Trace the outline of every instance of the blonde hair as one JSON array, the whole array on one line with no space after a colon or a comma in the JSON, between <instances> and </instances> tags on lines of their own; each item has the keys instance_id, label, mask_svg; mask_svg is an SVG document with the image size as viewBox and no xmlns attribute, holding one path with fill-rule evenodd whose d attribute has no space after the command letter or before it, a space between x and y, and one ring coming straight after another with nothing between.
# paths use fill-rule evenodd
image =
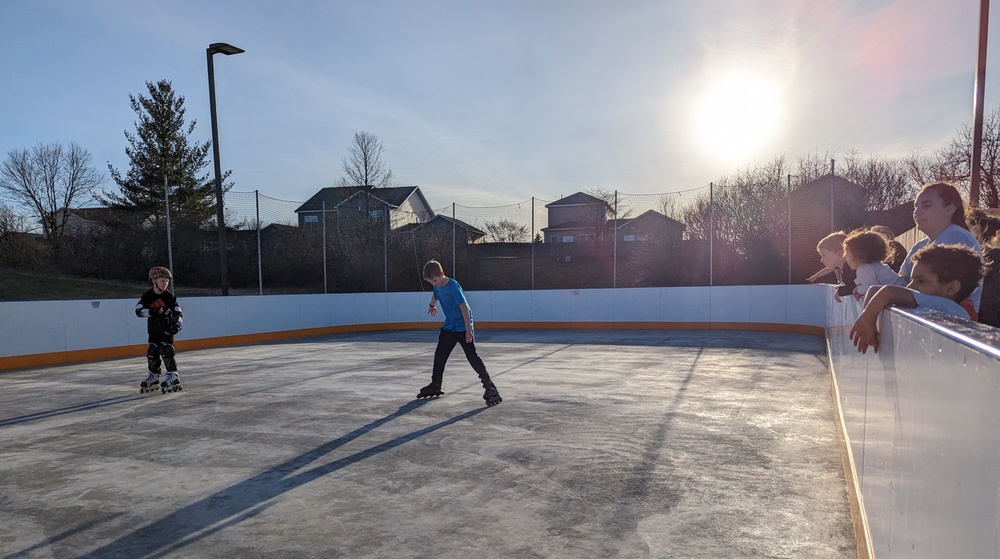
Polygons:
<instances>
[{"instance_id":1,"label":"blonde hair","mask_svg":"<svg viewBox=\"0 0 1000 559\"><path fill-rule=\"evenodd\" d=\"M430 279L438 277L444 276L444 272L441 264L437 261L432 259L425 264L423 268L423 275L424 279Z\"/></svg>"},{"instance_id":2,"label":"blonde hair","mask_svg":"<svg viewBox=\"0 0 1000 559\"><path fill-rule=\"evenodd\" d=\"M846 233L842 231L837 231L839 232L832 233L821 239L817 245L817 251L823 250L834 251L841 253L843 253L843 244L847 237Z\"/></svg>"}]
</instances>

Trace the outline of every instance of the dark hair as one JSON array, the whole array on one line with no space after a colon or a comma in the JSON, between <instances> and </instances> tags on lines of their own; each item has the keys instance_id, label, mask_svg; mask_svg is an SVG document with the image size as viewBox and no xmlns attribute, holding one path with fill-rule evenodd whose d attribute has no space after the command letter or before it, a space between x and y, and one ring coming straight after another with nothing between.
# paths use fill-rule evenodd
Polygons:
<instances>
[{"instance_id":1,"label":"dark hair","mask_svg":"<svg viewBox=\"0 0 1000 559\"><path fill-rule=\"evenodd\" d=\"M886 257L888 250L887 242L884 236L873 231L860 229L854 231L844 240L843 244L845 249L850 251L855 257L865 263L882 262Z\"/></svg>"},{"instance_id":2,"label":"dark hair","mask_svg":"<svg viewBox=\"0 0 1000 559\"><path fill-rule=\"evenodd\" d=\"M968 230L965 215L965 207L961 195L953 185L945 182L933 182L925 184L920 191L933 190L938 194L944 206L951 205L955 207L955 212L951 215L952 223Z\"/></svg>"},{"instance_id":3,"label":"dark hair","mask_svg":"<svg viewBox=\"0 0 1000 559\"><path fill-rule=\"evenodd\" d=\"M921 249L911 258L914 263L923 262L942 284L957 280L960 282L961 288L955 296L955 301L959 302L969 297L977 287L984 274L984 268L982 258L973 249L967 246L958 244L951 244L939 245L931 244Z\"/></svg>"},{"instance_id":4,"label":"dark hair","mask_svg":"<svg viewBox=\"0 0 1000 559\"><path fill-rule=\"evenodd\" d=\"M423 270L423 277L426 279L430 279L442 276L444 275L443 269L441 265L438 261L434 260L430 260L424 265Z\"/></svg>"},{"instance_id":5,"label":"dark hair","mask_svg":"<svg viewBox=\"0 0 1000 559\"><path fill-rule=\"evenodd\" d=\"M986 245L995 246L999 240L997 238L1000 233L1000 218L992 216L980 209L970 209L967 213L966 218L969 225L977 225L979 230L978 238L977 239L981 245Z\"/></svg>"}]
</instances>

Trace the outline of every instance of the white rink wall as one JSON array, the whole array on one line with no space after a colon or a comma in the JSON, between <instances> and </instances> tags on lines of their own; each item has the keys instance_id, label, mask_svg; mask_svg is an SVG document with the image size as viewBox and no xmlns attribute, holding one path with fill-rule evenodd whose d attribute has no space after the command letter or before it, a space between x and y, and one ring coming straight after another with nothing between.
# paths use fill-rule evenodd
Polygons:
<instances>
[{"instance_id":1,"label":"white rink wall","mask_svg":"<svg viewBox=\"0 0 1000 559\"><path fill-rule=\"evenodd\" d=\"M831 286L799 285L467 292L479 328L590 327L769 329L826 333L832 376L836 384L853 470L848 472L849 491L853 492L855 476L861 499L855 498L860 557L996 557L1000 544L1000 343L1000 330L928 313L894 309L881 317L882 347L878 354L858 355L846 335L860 310L858 302L833 303ZM273 333L321 334L335 329L434 328L441 322L426 315L429 292L181 298L186 320L177 345L202 341L207 345L246 343ZM0 307L0 370L45 364L44 356L70 354L69 360L97 359L115 354L108 349L128 350L117 355L142 355L146 342L145 321L134 316L135 299L89 301L1 302Z\"/></svg>"},{"instance_id":2,"label":"white rink wall","mask_svg":"<svg viewBox=\"0 0 1000 559\"><path fill-rule=\"evenodd\" d=\"M509 327L528 326L532 323L637 322L781 324L824 327L826 323L823 286L756 286L466 292L476 321L484 327L489 323L512 323ZM355 325L401 325L434 327L443 317L431 318L426 313L430 292L400 293L330 294L179 298L185 314L184 330L177 336L178 342ZM137 298L127 300L0 302L0 358L139 345L146 345L146 321L133 315Z\"/></svg>"},{"instance_id":3,"label":"white rink wall","mask_svg":"<svg viewBox=\"0 0 1000 559\"><path fill-rule=\"evenodd\" d=\"M878 558L998 557L1000 526L1000 330L936 313L911 309L893 309L880 317L881 347L879 353L859 354L848 339L848 331L861 310L856 301L839 304L829 301L828 348L867 523L872 555Z\"/></svg>"}]
</instances>

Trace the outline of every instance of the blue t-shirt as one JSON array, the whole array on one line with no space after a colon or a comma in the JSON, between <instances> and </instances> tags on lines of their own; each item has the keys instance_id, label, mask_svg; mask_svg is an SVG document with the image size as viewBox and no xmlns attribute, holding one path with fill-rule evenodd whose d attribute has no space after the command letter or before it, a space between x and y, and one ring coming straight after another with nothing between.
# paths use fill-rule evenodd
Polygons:
<instances>
[{"instance_id":1,"label":"blue t-shirt","mask_svg":"<svg viewBox=\"0 0 1000 559\"><path fill-rule=\"evenodd\" d=\"M449 278L448 282L443 286L434 286L433 289L434 296L445 316L445 320L442 329L453 332L462 332L466 331L464 319L460 306L463 302L468 306L464 293L460 285L456 280ZM472 319L470 307L470 324Z\"/></svg>"},{"instance_id":2,"label":"blue t-shirt","mask_svg":"<svg viewBox=\"0 0 1000 559\"><path fill-rule=\"evenodd\" d=\"M951 224L932 241L928 236L913 245L900 269L899 275L906 280L909 281L914 263L910 258L920 249L931 244L939 245L954 244L964 245L974 249L976 253L981 255L981 248L973 235L967 230L955 224ZM969 298L973 301L974 308L978 311L982 294L982 280Z\"/></svg>"},{"instance_id":3,"label":"blue t-shirt","mask_svg":"<svg viewBox=\"0 0 1000 559\"><path fill-rule=\"evenodd\" d=\"M949 299L943 297L925 294L911 289L915 300L919 308L924 308L931 309L955 316L968 319L970 315L961 305Z\"/></svg>"}]
</instances>

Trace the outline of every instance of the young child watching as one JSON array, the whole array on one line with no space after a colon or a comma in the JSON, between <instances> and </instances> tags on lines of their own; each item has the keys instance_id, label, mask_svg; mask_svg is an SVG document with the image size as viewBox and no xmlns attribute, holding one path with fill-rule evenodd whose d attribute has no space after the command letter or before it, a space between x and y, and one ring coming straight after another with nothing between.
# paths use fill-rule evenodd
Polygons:
<instances>
[{"instance_id":1,"label":"young child watching","mask_svg":"<svg viewBox=\"0 0 1000 559\"><path fill-rule=\"evenodd\" d=\"M905 281L884 262L888 251L888 246L884 236L876 232L868 230L856 230L846 237L844 241L844 255L847 265L856 271L856 286L853 293L858 300L862 299L869 288L873 286L890 285L906 285Z\"/></svg>"},{"instance_id":2,"label":"young child watching","mask_svg":"<svg viewBox=\"0 0 1000 559\"><path fill-rule=\"evenodd\" d=\"M827 274L834 273L839 286L834 295L835 301L840 302L842 296L849 296L854 292L856 275L854 270L847 265L843 247L843 243L847 236L843 231L839 231L822 238L817 245L817 250L820 256L820 261L825 267L809 277L807 281L814 282Z\"/></svg>"},{"instance_id":3,"label":"young child watching","mask_svg":"<svg viewBox=\"0 0 1000 559\"><path fill-rule=\"evenodd\" d=\"M850 338L860 353L865 354L869 346L878 353L879 344L878 319L880 312L890 305L909 307L929 308L959 317L972 318L969 305L961 305L977 287L983 275L983 264L979 255L972 249L963 245L953 244L949 245L927 245L912 256L913 264L909 283L906 287L898 286L883 286L867 294L864 309L849 332Z\"/></svg>"}]
</instances>

